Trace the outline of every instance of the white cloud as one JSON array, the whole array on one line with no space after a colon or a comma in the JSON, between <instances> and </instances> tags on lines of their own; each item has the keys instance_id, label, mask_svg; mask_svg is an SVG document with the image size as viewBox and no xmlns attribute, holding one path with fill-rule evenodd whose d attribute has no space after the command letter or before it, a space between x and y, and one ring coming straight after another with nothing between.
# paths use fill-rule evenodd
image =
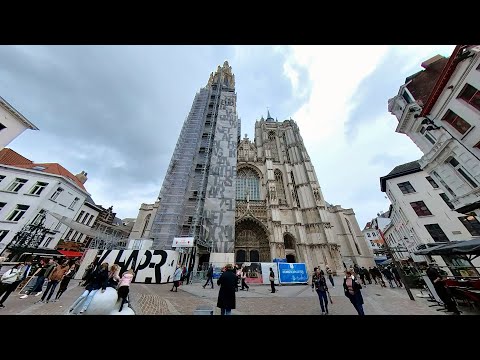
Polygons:
<instances>
[{"instance_id":1,"label":"white cloud","mask_svg":"<svg viewBox=\"0 0 480 360\"><path fill-rule=\"evenodd\" d=\"M448 56L453 48L452 46L397 46L393 47L381 46L292 46L284 68L293 69L301 65L307 69L312 86L310 97L292 117L297 123L315 168L320 185L327 201L331 203L353 208L361 227L378 212L387 209L389 204L380 191L379 177L387 174L394 166L420 158L422 154L405 135L395 133L396 119L387 112L387 100L395 94L378 94L385 98L384 114L368 124L360 128L356 137L352 140L345 137L345 124L354 106L351 99L358 92L363 90L357 87L381 62L390 49L398 56L405 57L405 68L419 71L421 62L438 53ZM285 71L295 87L297 79L295 72ZM372 109L372 114L378 114L379 109ZM401 71L392 67L392 72Z\"/></svg>"}]
</instances>

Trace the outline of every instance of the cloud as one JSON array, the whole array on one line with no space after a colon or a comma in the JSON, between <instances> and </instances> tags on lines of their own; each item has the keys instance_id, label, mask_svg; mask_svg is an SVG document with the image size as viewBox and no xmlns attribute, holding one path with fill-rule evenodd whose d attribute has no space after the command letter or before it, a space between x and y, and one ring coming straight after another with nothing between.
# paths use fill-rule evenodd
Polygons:
<instances>
[{"instance_id":1,"label":"cloud","mask_svg":"<svg viewBox=\"0 0 480 360\"><path fill-rule=\"evenodd\" d=\"M438 53L448 56L453 47L445 46L416 47L358 46L293 46L287 61L289 67L300 66L306 70L313 85L308 99L292 116L297 123L315 169L326 200L331 203L354 209L361 227L380 211L387 210L389 204L380 190L379 178L385 175L397 165L421 158L422 154L415 145L405 135L394 132L398 121L387 111L387 100L396 94L406 77L420 70L420 63ZM291 77L292 84L296 81L294 73Z\"/></svg>"},{"instance_id":2,"label":"cloud","mask_svg":"<svg viewBox=\"0 0 480 360\"><path fill-rule=\"evenodd\" d=\"M256 46L249 47L223 46L2 46L0 50L0 94L37 126L41 131L27 131L9 145L13 149L37 162L58 162L74 173L84 170L89 174L86 187L96 202L105 206L113 205L119 217L136 217L141 202L151 203L157 198L181 128L192 104L195 93L206 84L210 73L226 60L230 62L236 75L239 111L245 131L253 135L254 123L270 107L273 116L285 116L292 113L300 104L299 96L293 90L289 79L283 73L286 47ZM306 76L306 72L299 71L299 80Z\"/></svg>"},{"instance_id":3,"label":"cloud","mask_svg":"<svg viewBox=\"0 0 480 360\"><path fill-rule=\"evenodd\" d=\"M449 55L454 46L153 46L1 46L0 51L0 94L38 127L40 131L26 131L9 146L27 157L39 162L59 162L75 174L83 170L88 172L87 188L96 202L105 206L113 205L119 217L136 217L141 202L151 203L157 198L182 125L190 109L195 93L205 85L211 72L228 60L236 76L237 110L242 120L242 132L253 138L255 120L266 115L268 106L273 117L281 121L291 117L297 122L327 201L354 209L361 227L379 211L387 209L388 204L379 188L379 177L385 175L396 165L419 158L421 154L413 143L404 135L395 133L396 119L387 112L387 100L395 95L406 77L420 70L420 63L438 53Z\"/></svg>"}]
</instances>

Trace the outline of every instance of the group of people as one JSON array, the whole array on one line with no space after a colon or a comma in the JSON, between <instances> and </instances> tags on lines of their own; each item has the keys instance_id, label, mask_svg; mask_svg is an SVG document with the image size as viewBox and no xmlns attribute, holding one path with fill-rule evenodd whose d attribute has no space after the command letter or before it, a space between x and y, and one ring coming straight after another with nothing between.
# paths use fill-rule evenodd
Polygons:
<instances>
[{"instance_id":1,"label":"group of people","mask_svg":"<svg viewBox=\"0 0 480 360\"><path fill-rule=\"evenodd\" d=\"M126 270L120 277L120 266L114 263L110 268L108 263L105 262L98 266L94 263L90 264L85 273L82 284L85 288L85 290L74 302L70 307L69 312L73 312L77 307L81 305L80 313L86 312L94 297L98 293L99 289L103 293L106 291L107 287L111 287L117 291L118 300L121 300L119 311L120 313L127 301L130 287L130 285L135 275L133 269Z\"/></svg>"},{"instance_id":2,"label":"group of people","mask_svg":"<svg viewBox=\"0 0 480 360\"><path fill-rule=\"evenodd\" d=\"M53 301L58 301L67 288L69 282L74 275L78 266L78 262L67 260L62 262L58 262L53 259L45 260L41 258L38 262L26 261L15 265L4 273L1 279L0 290L0 295L3 295L0 301L0 308L4 308L4 302L31 273L33 277L37 277L34 283L24 294L20 296L20 299L25 299L31 294L38 296L43 293L42 298L35 303L45 303L50 301L58 284L60 284L59 288ZM44 292L43 288L45 281L47 281L47 286Z\"/></svg>"},{"instance_id":3,"label":"group of people","mask_svg":"<svg viewBox=\"0 0 480 360\"><path fill-rule=\"evenodd\" d=\"M344 294L350 301L359 315L365 315L363 308L364 301L361 291L362 287L351 270L346 270L346 274L343 281ZM317 292L319 298L322 315L329 315L328 304L333 304L333 302L329 292L327 282L325 276L325 272L319 267L315 267L313 272L311 286L312 290ZM333 271L326 265L326 273L333 288L334 286Z\"/></svg>"}]
</instances>

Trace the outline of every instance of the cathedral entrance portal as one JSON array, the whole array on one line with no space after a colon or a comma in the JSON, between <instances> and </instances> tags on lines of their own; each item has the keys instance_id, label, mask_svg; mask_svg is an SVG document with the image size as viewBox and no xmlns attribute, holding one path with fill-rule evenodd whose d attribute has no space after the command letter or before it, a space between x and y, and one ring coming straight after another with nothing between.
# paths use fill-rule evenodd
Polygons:
<instances>
[{"instance_id":1,"label":"cathedral entrance portal","mask_svg":"<svg viewBox=\"0 0 480 360\"><path fill-rule=\"evenodd\" d=\"M236 223L235 234L235 259L237 263L248 262L271 262L271 256L267 232L265 228L258 220L251 218L243 219Z\"/></svg>"},{"instance_id":2,"label":"cathedral entrance portal","mask_svg":"<svg viewBox=\"0 0 480 360\"><path fill-rule=\"evenodd\" d=\"M295 256L293 254L290 254L286 255L287 264L288 263L293 263L297 262L295 260Z\"/></svg>"}]
</instances>

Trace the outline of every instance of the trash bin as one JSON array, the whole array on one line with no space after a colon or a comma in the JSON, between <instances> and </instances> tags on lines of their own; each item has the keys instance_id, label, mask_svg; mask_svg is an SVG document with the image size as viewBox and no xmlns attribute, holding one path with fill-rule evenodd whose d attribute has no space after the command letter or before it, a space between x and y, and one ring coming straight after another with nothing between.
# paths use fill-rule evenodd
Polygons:
<instances>
[{"instance_id":1,"label":"trash bin","mask_svg":"<svg viewBox=\"0 0 480 360\"><path fill-rule=\"evenodd\" d=\"M200 306L195 309L193 315L214 315L214 309L211 307L207 305L208 306Z\"/></svg>"}]
</instances>

